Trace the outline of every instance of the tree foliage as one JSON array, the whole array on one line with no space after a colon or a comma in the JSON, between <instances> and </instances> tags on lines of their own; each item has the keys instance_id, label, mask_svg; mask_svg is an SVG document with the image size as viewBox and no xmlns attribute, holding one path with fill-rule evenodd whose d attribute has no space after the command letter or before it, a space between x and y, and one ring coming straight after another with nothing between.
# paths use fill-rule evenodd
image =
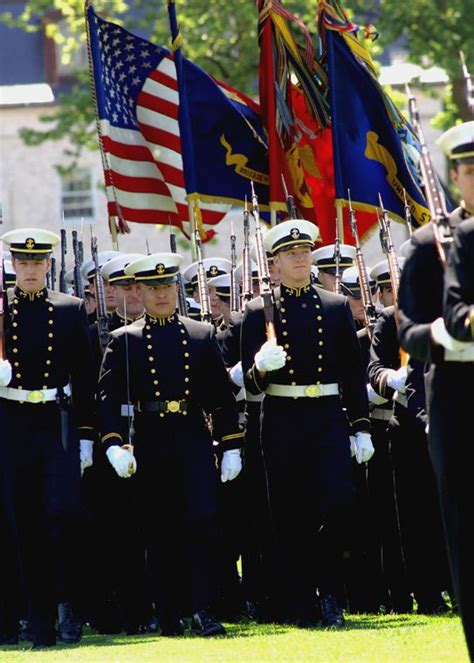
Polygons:
<instances>
[{"instance_id":1,"label":"tree foliage","mask_svg":"<svg viewBox=\"0 0 474 663\"><path fill-rule=\"evenodd\" d=\"M451 123L456 119L469 119L458 51L463 50L468 64L474 65L474 42L471 35L474 22L474 2L470 0L419 0L408 2L397 0L351 0L350 7L358 23L374 22L382 36L376 46L384 47L399 39L407 48L410 60L425 65L435 64L444 68L452 82L445 111L440 120L445 124ZM257 11L253 0L225 3L220 0L176 0L176 8L184 41L183 53L211 74L253 96L257 94L258 49L257 44ZM27 143L33 145L67 136L71 143L71 156L77 155L83 147L91 148L96 145L94 111L91 104L86 72L77 72L77 82L68 95L62 96L56 110L44 117L45 131L24 129L21 134ZM70 59L71 53L85 43L83 0L28 0L18 20L3 13L0 19L14 26L29 30L45 29L47 35L60 44L64 60ZM149 38L155 43L170 47L170 35L166 2L154 3L144 0L96 0L93 5L99 14ZM315 32L316 0L284 0L285 7L301 17L310 31Z\"/></svg>"}]
</instances>

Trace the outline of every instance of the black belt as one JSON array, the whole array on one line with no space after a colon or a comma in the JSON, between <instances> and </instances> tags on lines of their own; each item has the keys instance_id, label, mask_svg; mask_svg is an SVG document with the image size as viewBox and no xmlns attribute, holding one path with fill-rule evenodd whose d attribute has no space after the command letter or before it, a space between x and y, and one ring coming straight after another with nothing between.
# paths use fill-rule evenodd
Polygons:
<instances>
[{"instance_id":1,"label":"black belt","mask_svg":"<svg viewBox=\"0 0 474 663\"><path fill-rule=\"evenodd\" d=\"M183 399L181 400L151 401L138 401L136 404L136 412L148 412L164 414L187 414L189 402Z\"/></svg>"}]
</instances>

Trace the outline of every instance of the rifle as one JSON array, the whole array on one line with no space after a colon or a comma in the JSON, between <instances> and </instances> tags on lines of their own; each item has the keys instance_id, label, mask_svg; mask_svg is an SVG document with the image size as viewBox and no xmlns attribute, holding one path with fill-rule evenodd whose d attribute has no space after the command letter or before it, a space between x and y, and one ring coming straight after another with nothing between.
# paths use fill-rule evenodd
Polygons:
<instances>
[{"instance_id":1,"label":"rifle","mask_svg":"<svg viewBox=\"0 0 474 663\"><path fill-rule=\"evenodd\" d=\"M250 301L253 297L252 265L251 263L250 248L249 210L248 212L247 196L245 197L245 203L243 219L243 228L244 234L242 262L242 293L241 310L244 311L246 302Z\"/></svg>"},{"instance_id":2,"label":"rifle","mask_svg":"<svg viewBox=\"0 0 474 663\"><path fill-rule=\"evenodd\" d=\"M201 241L200 237L199 230L196 230L194 235L198 266L197 276L198 280L198 287L200 299L201 311L201 319L205 322L212 323L212 315L206 271L204 267L202 255Z\"/></svg>"},{"instance_id":3,"label":"rifle","mask_svg":"<svg viewBox=\"0 0 474 663\"><path fill-rule=\"evenodd\" d=\"M356 255L356 260L359 276L359 281L363 306L364 312L364 324L367 330L368 338L372 340L373 331L376 321L376 309L373 300L370 288L368 275L364 257L361 249L357 226L357 221L355 212L352 206L350 192L348 189L349 214L351 229L355 241Z\"/></svg>"},{"instance_id":4,"label":"rifle","mask_svg":"<svg viewBox=\"0 0 474 663\"><path fill-rule=\"evenodd\" d=\"M461 49L459 52L460 57L463 76L465 84L465 89L467 104L470 111L474 116L474 85L470 74L467 67L463 51Z\"/></svg>"},{"instance_id":5,"label":"rifle","mask_svg":"<svg viewBox=\"0 0 474 663\"><path fill-rule=\"evenodd\" d=\"M95 279L96 301L96 310L98 330L99 342L102 353L104 353L109 341L109 330L107 313L105 299L104 285L102 277L100 273L100 269L98 257L97 241L97 237L91 235L91 254L95 267L94 281Z\"/></svg>"},{"instance_id":6,"label":"rifle","mask_svg":"<svg viewBox=\"0 0 474 663\"><path fill-rule=\"evenodd\" d=\"M51 289L55 291L56 285L56 269L57 271L56 262L56 258L52 256L51 261L51 268L50 272L51 284Z\"/></svg>"},{"instance_id":7,"label":"rifle","mask_svg":"<svg viewBox=\"0 0 474 663\"><path fill-rule=\"evenodd\" d=\"M187 317L188 315L188 311L187 307L186 294L183 281L182 274L178 272L177 280L178 286L178 305L179 315ZM176 238L175 233L171 229L171 224L170 226L170 244L171 252L175 254L177 253L177 249ZM148 240L146 240L148 255L150 255Z\"/></svg>"},{"instance_id":8,"label":"rifle","mask_svg":"<svg viewBox=\"0 0 474 663\"><path fill-rule=\"evenodd\" d=\"M65 278L66 274L66 261L65 257L67 253L67 244L66 229L62 227L60 231L61 241L61 264L59 278L59 288L61 293L67 293L67 286Z\"/></svg>"},{"instance_id":9,"label":"rifle","mask_svg":"<svg viewBox=\"0 0 474 663\"><path fill-rule=\"evenodd\" d=\"M386 210L384 207L381 195L379 192L380 213L378 216L380 227L380 240L382 249L387 258L390 276L395 312L398 308L398 292L400 280L400 269L390 231L390 219Z\"/></svg>"},{"instance_id":10,"label":"rifle","mask_svg":"<svg viewBox=\"0 0 474 663\"><path fill-rule=\"evenodd\" d=\"M342 294L341 284L341 280L340 265L341 259L340 242L338 221L336 217L336 230L334 248L334 259L336 272L335 275L335 287L334 291L338 294Z\"/></svg>"},{"instance_id":11,"label":"rifle","mask_svg":"<svg viewBox=\"0 0 474 663\"><path fill-rule=\"evenodd\" d=\"M276 339L276 334L274 324L273 293L271 286L270 276L263 235L259 215L258 200L254 188L253 181L251 181L252 211L255 222L255 236L257 260L259 278L260 294L264 312L267 340Z\"/></svg>"},{"instance_id":12,"label":"rifle","mask_svg":"<svg viewBox=\"0 0 474 663\"><path fill-rule=\"evenodd\" d=\"M231 232L230 236L231 252L231 261L230 284L230 311L234 313L239 311L239 298L238 293L236 287L235 277L236 261L236 237L234 231L233 223L231 220Z\"/></svg>"},{"instance_id":13,"label":"rifle","mask_svg":"<svg viewBox=\"0 0 474 663\"><path fill-rule=\"evenodd\" d=\"M5 296L4 277L3 254L3 240L0 239L0 360L5 360L6 356L5 340L4 335L4 327L6 306L5 305ZM2 222L0 218L0 223Z\"/></svg>"},{"instance_id":14,"label":"rifle","mask_svg":"<svg viewBox=\"0 0 474 663\"><path fill-rule=\"evenodd\" d=\"M413 234L413 229L411 211L410 207L407 201L406 192L405 188L404 190L403 188L404 200L404 214L405 222L410 238Z\"/></svg>"},{"instance_id":15,"label":"rifle","mask_svg":"<svg viewBox=\"0 0 474 663\"><path fill-rule=\"evenodd\" d=\"M134 422L134 406L131 401L130 376L129 351L128 331L126 326L125 331L125 345L126 377L127 403L127 425L128 431L127 444L122 446L133 454L134 452L134 437L135 433ZM130 463L128 470L129 476L133 475L135 471L133 463ZM127 313L126 298L124 298L124 311L125 319L128 319Z\"/></svg>"},{"instance_id":16,"label":"rifle","mask_svg":"<svg viewBox=\"0 0 474 663\"><path fill-rule=\"evenodd\" d=\"M299 218L298 212L294 204L294 200L293 196L289 194L284 177L285 176L281 175L282 183L286 200L286 204L289 218L294 219Z\"/></svg>"},{"instance_id":17,"label":"rifle","mask_svg":"<svg viewBox=\"0 0 474 663\"><path fill-rule=\"evenodd\" d=\"M77 231L73 230L72 233L72 243L74 259L74 288L76 297L84 299L85 295L84 284L82 277L81 268L82 264L81 261L79 244L78 235Z\"/></svg>"},{"instance_id":18,"label":"rifle","mask_svg":"<svg viewBox=\"0 0 474 663\"><path fill-rule=\"evenodd\" d=\"M451 243L453 239L444 197L440 189L439 184L434 169L421 125L415 97L411 94L409 86L406 83L406 91L408 96L408 100L410 119L420 144L421 151L420 168L423 180L423 186L428 206L433 224L433 230L435 241L441 264L444 270L446 263L446 252L445 247Z\"/></svg>"}]
</instances>

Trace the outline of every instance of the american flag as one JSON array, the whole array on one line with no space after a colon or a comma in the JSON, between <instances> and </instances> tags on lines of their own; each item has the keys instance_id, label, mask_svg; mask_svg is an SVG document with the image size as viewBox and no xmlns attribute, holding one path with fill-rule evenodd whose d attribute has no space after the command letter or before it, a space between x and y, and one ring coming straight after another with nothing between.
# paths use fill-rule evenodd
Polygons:
<instances>
[{"instance_id":1,"label":"american flag","mask_svg":"<svg viewBox=\"0 0 474 663\"><path fill-rule=\"evenodd\" d=\"M164 49L134 35L117 25L103 20L89 7L88 16L91 52L95 90L104 157L104 172L109 215L118 217L130 222L155 223L172 223L182 228L188 217L188 205L184 180L179 123L178 124L179 97L173 56ZM203 222L211 225L220 222L230 206L201 203Z\"/></svg>"},{"instance_id":2,"label":"american flag","mask_svg":"<svg viewBox=\"0 0 474 663\"><path fill-rule=\"evenodd\" d=\"M183 163L182 133L180 129L180 96L174 56L163 47L157 46L98 16L89 4L87 12L92 80L97 106L109 214L131 222L174 224L182 229L188 227L188 204ZM230 208L229 204L216 204L244 199L244 193L248 193L250 176L238 173L235 164L241 156L246 156L247 171L261 177L260 187L266 176L266 148L256 129L248 120L258 118L254 105L245 102L245 97L227 86L222 86L189 61L185 61L187 75L191 78L192 98L187 100L194 114L193 141L199 133L194 151L198 156L200 184L203 190L198 192L203 223L209 225L217 224ZM229 143L236 146L237 155L229 157ZM227 155L221 140L222 136L226 139ZM235 103L236 94L241 102ZM217 104L215 94L220 96ZM239 105L245 110L236 110ZM196 107L200 113L196 118Z\"/></svg>"}]
</instances>

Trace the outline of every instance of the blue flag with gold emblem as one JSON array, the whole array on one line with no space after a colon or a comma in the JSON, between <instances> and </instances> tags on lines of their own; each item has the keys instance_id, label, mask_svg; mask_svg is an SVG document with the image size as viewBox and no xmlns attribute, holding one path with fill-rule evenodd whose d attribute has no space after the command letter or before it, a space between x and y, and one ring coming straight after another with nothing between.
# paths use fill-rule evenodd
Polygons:
<instances>
[{"instance_id":1,"label":"blue flag with gold emblem","mask_svg":"<svg viewBox=\"0 0 474 663\"><path fill-rule=\"evenodd\" d=\"M391 215L400 219L404 219L404 190L411 210L414 225L421 225L429 221L430 215L421 186L421 178L419 170L419 144L408 124L396 109L377 81L368 52L357 39L352 31L341 32L333 25L325 33L327 48L328 79L333 145L336 198L344 207L347 202L349 189L354 208L369 211L380 209L379 198L380 192L385 207Z\"/></svg>"}]
</instances>

